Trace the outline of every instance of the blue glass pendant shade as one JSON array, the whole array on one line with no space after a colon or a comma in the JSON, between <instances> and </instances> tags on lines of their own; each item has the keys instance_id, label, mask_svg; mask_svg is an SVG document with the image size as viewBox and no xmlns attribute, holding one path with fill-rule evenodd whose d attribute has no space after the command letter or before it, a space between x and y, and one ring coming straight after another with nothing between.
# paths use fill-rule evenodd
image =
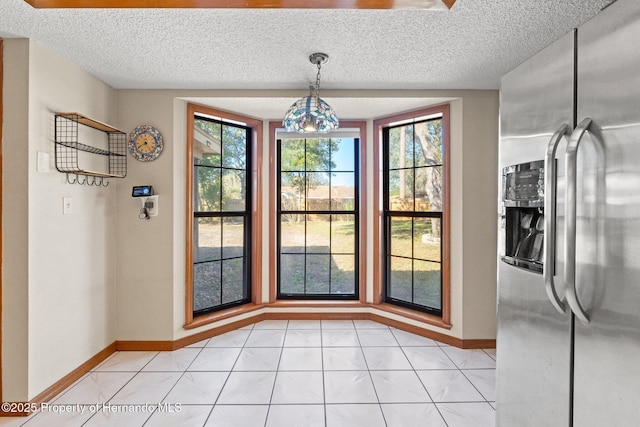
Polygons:
<instances>
[{"instance_id":1,"label":"blue glass pendant shade","mask_svg":"<svg viewBox=\"0 0 640 427\"><path fill-rule=\"evenodd\" d=\"M319 133L326 133L339 127L339 121L333 109L324 101L316 96L311 95L302 98L291 105L284 118L282 123L286 131L292 131L302 133L308 132Z\"/></svg>"}]
</instances>

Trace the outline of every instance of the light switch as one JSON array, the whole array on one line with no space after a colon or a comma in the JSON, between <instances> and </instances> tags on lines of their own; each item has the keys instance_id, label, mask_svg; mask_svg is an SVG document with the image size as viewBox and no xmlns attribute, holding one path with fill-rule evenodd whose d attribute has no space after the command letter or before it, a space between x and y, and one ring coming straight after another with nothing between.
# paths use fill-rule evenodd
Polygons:
<instances>
[{"instance_id":1,"label":"light switch","mask_svg":"<svg viewBox=\"0 0 640 427\"><path fill-rule=\"evenodd\" d=\"M50 170L50 158L49 153L45 152L37 152L37 171L39 172L48 173Z\"/></svg>"},{"instance_id":2,"label":"light switch","mask_svg":"<svg viewBox=\"0 0 640 427\"><path fill-rule=\"evenodd\" d=\"M72 198L68 197L64 197L63 200L63 213L64 215L71 214L73 213L73 209Z\"/></svg>"}]
</instances>

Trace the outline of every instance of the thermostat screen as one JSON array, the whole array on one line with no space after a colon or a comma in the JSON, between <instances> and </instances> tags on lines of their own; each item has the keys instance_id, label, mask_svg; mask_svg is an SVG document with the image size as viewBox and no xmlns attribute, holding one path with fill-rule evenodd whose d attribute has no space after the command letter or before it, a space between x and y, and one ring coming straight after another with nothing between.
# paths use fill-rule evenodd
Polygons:
<instances>
[{"instance_id":1,"label":"thermostat screen","mask_svg":"<svg viewBox=\"0 0 640 427\"><path fill-rule=\"evenodd\" d=\"M145 186L134 186L132 190L132 197L143 197L150 196L154 194L153 189L153 187L149 185Z\"/></svg>"}]
</instances>

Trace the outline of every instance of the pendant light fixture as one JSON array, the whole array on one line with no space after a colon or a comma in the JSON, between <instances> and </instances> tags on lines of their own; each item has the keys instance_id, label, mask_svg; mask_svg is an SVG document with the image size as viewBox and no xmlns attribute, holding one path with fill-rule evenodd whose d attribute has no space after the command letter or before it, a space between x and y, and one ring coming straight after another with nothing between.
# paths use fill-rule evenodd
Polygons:
<instances>
[{"instance_id":1,"label":"pendant light fixture","mask_svg":"<svg viewBox=\"0 0 640 427\"><path fill-rule=\"evenodd\" d=\"M329 56L324 53L314 53L309 56L309 61L317 66L317 73L315 86L311 85L309 95L298 100L290 107L285 116L282 123L286 131L290 132L311 133L326 133L339 127L339 121L333 109L323 100L319 96L321 65L328 61Z\"/></svg>"}]
</instances>

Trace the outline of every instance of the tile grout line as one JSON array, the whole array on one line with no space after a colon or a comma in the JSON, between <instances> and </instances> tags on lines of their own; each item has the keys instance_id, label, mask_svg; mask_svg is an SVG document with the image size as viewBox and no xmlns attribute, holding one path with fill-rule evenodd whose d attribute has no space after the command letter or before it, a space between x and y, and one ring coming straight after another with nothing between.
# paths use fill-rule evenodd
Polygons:
<instances>
[{"instance_id":1,"label":"tile grout line","mask_svg":"<svg viewBox=\"0 0 640 427\"><path fill-rule=\"evenodd\" d=\"M127 372L135 372L133 376L128 380L103 403L107 403L140 373L144 367L154 359L161 352L157 352L154 356L137 371L99 371L96 369L107 363L107 361L115 357L122 352L115 352L93 369L88 372L77 380L52 402L55 404L55 402L77 386L93 373ZM41 413L38 412L27 418L24 423L20 424L21 427L32 421ZM84 425L98 413L97 411L81 424ZM87 405L81 404L84 406L89 406Z\"/></svg>"},{"instance_id":2,"label":"tile grout line","mask_svg":"<svg viewBox=\"0 0 640 427\"><path fill-rule=\"evenodd\" d=\"M205 427L211 417L219 399L226 385L240 356L246 345L246 344L254 329L253 326L248 330L250 331L245 339L233 365L231 367L218 395L213 403L212 408L204 422L203 427ZM207 345L211 340L215 337L211 337L207 342ZM195 358L189 366L189 367L195 362ZM220 347L223 348L236 348L234 347ZM206 348L206 344L202 349Z\"/></svg>"},{"instance_id":3,"label":"tile grout line","mask_svg":"<svg viewBox=\"0 0 640 427\"><path fill-rule=\"evenodd\" d=\"M426 386L418 374L417 370L416 370L411 361L407 356L404 349L404 346L401 345L393 331L390 331L398 343L401 350L407 360L413 371L416 376L417 377L434 407L447 427L449 426L443 415L437 405ZM443 351L441 347L437 346L441 351ZM437 345L437 341L436 342Z\"/></svg>"},{"instance_id":4,"label":"tile grout line","mask_svg":"<svg viewBox=\"0 0 640 427\"><path fill-rule=\"evenodd\" d=\"M322 320L320 320L320 342L321 360L322 376L323 398L324 427L327 427L327 414L326 393L325 373L324 366L324 348L323 335Z\"/></svg>"},{"instance_id":5,"label":"tile grout line","mask_svg":"<svg viewBox=\"0 0 640 427\"><path fill-rule=\"evenodd\" d=\"M287 320L286 326L284 329L284 335L282 341L281 347L280 348L280 352L274 378L274 382L272 388L264 423L264 427L266 427L268 422L270 412L274 393L279 371L281 361L287 334L289 329L289 321Z\"/></svg>"},{"instance_id":6,"label":"tile grout line","mask_svg":"<svg viewBox=\"0 0 640 427\"><path fill-rule=\"evenodd\" d=\"M125 384L121 387L108 399L104 403L108 403L121 391L135 378L139 375L146 366L160 354L159 350L155 355L148 360ZM93 415L88 418L82 425L83 426L90 422L95 416L96 418L99 411L96 411ZM152 411L148 418L144 422L145 424L155 411ZM118 352L114 354L120 354L123 352ZM106 359L104 363L102 364L106 363ZM130 372L132 371L127 371Z\"/></svg>"},{"instance_id":7,"label":"tile grout line","mask_svg":"<svg viewBox=\"0 0 640 427\"><path fill-rule=\"evenodd\" d=\"M388 426L384 412L382 406L379 395L372 377L371 371L369 368L369 363L367 360L366 356L362 347L362 343L355 322L354 323L354 327L358 341L361 353L362 353L370 380L377 400L378 406L380 410L385 426Z\"/></svg>"},{"instance_id":8,"label":"tile grout line","mask_svg":"<svg viewBox=\"0 0 640 427\"><path fill-rule=\"evenodd\" d=\"M234 367L235 367L246 344L253 331L253 325L249 330L249 332L243 342L235 362L233 362L233 364L227 375L227 377L222 384L222 387L220 387L220 391L217 396L215 401L214 401L210 411L206 418L204 420L204 424L202 424L203 427L206 426L209 421L209 420L213 414L213 410L215 409L221 394L228 382ZM206 344L201 348L200 352L191 362L187 368L187 370L191 367L198 357L204 350L214 337L212 337L208 339ZM231 348L229 347L221 347L224 348ZM211 348L215 348L217 347L213 347Z\"/></svg>"},{"instance_id":9,"label":"tile grout line","mask_svg":"<svg viewBox=\"0 0 640 427\"><path fill-rule=\"evenodd\" d=\"M472 386L480 395L484 400L487 403L491 406L489 402L484 395L475 385L464 373L462 368L458 367L458 366L449 355L446 351L442 350L445 354L451 361L456 367L458 371ZM484 354L488 357L493 360L484 350L485 349L481 349L483 354ZM442 403L457 403L455 402L439 402ZM473 401L479 403L484 403L480 401L479 401ZM490 368L484 368L487 369L492 369Z\"/></svg>"},{"instance_id":10,"label":"tile grout line","mask_svg":"<svg viewBox=\"0 0 640 427\"><path fill-rule=\"evenodd\" d=\"M474 383L474 382L469 379L465 373L464 370L460 369L460 372L469 382L485 401L487 403L489 403L489 401L486 396L482 393Z\"/></svg>"},{"instance_id":11,"label":"tile grout line","mask_svg":"<svg viewBox=\"0 0 640 427\"><path fill-rule=\"evenodd\" d=\"M171 392L185 375L187 373L188 369L194 362L197 358L203 351L206 347L206 343L205 346L201 347L197 354L193 359L182 372L175 384L173 385L165 395L161 402L168 397ZM152 411L152 413L143 424L143 427L147 424L155 412L156 411ZM159 351L145 366L145 367L161 353ZM166 371L166 370L162 373L170 373L174 371ZM209 413L210 414L213 409L213 405ZM207 343L211 340L209 339ZM140 370L144 369L144 367ZM208 420L208 415L207 418ZM205 422L206 424L206 419Z\"/></svg>"}]
</instances>

